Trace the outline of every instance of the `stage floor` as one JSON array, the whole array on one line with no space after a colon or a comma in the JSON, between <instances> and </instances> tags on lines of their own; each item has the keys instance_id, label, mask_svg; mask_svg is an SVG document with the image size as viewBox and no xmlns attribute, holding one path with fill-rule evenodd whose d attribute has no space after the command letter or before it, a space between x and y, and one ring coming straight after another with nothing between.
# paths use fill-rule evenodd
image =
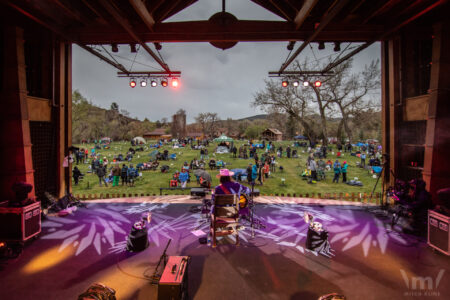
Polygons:
<instances>
[{"instance_id":1,"label":"stage floor","mask_svg":"<svg viewBox=\"0 0 450 300\"><path fill-rule=\"evenodd\" d=\"M344 294L350 299L450 299L450 287L449 258L431 250L422 239L391 231L386 220L375 215L371 208L354 205L328 205L289 203L278 198L273 201L260 201L255 210L256 216L266 225L266 229L256 230L254 239L248 226L240 232L241 246L235 247L230 240L221 240L215 249L199 243L198 237L191 232L198 229L207 232L208 226L199 213L192 213L189 209L201 201L193 199L179 202L159 200L160 201L134 200L89 202L86 208L80 208L68 217L50 217L42 222L42 233L38 239L28 244L20 257L4 264L0 272L0 299L74 299L94 282L101 282L117 290L117 299L157 299L157 287L150 284L147 278L151 276L168 239L173 239L167 251L169 255L191 255L189 270L189 296L193 299L316 299L321 295L333 292ZM330 233L330 240L336 256L331 259L308 251L304 248L307 226L301 217L305 211L315 216ZM143 252L132 254L124 251L125 241L132 225L143 213L152 211L152 220L149 231L150 246Z\"/></svg>"}]
</instances>

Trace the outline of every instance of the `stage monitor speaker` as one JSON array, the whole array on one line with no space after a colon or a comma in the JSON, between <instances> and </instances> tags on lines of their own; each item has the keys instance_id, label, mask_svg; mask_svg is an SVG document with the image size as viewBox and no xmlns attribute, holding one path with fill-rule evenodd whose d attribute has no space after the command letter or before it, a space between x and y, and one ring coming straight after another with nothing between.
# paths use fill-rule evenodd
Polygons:
<instances>
[{"instance_id":1,"label":"stage monitor speaker","mask_svg":"<svg viewBox=\"0 0 450 300\"><path fill-rule=\"evenodd\" d=\"M201 197L205 197L206 193L206 189L202 187L200 188L191 188L190 193L191 196Z\"/></svg>"},{"instance_id":2,"label":"stage monitor speaker","mask_svg":"<svg viewBox=\"0 0 450 300\"><path fill-rule=\"evenodd\" d=\"M40 233L41 231L41 213L40 202L36 202L23 207L16 207L0 206L0 240L7 241L25 241ZM7 203L1 203L5 205Z\"/></svg>"},{"instance_id":3,"label":"stage monitor speaker","mask_svg":"<svg viewBox=\"0 0 450 300\"><path fill-rule=\"evenodd\" d=\"M188 299L188 268L190 257L188 256L169 256L169 258L162 275L160 280L158 284L158 300L177 300Z\"/></svg>"},{"instance_id":4,"label":"stage monitor speaker","mask_svg":"<svg viewBox=\"0 0 450 300\"><path fill-rule=\"evenodd\" d=\"M435 249L447 255L450 255L450 234L449 230L450 218L449 216L444 215L432 210L428 210L428 244Z\"/></svg>"}]
</instances>

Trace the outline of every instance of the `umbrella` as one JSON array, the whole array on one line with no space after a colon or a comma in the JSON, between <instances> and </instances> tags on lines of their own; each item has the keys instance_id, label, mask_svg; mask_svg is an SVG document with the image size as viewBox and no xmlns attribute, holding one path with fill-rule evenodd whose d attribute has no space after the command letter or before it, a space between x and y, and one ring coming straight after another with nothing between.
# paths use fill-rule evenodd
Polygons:
<instances>
[{"instance_id":1,"label":"umbrella","mask_svg":"<svg viewBox=\"0 0 450 300\"><path fill-rule=\"evenodd\" d=\"M195 176L200 177L201 177L207 181L210 182L212 182L212 179L210 174L206 171L202 169L198 169L194 171Z\"/></svg>"},{"instance_id":2,"label":"umbrella","mask_svg":"<svg viewBox=\"0 0 450 300\"><path fill-rule=\"evenodd\" d=\"M228 137L225 135L221 135L221 136L215 139L214 138L214 142L229 142L233 141L233 139Z\"/></svg>"},{"instance_id":3,"label":"umbrella","mask_svg":"<svg viewBox=\"0 0 450 300\"><path fill-rule=\"evenodd\" d=\"M247 175L247 173L246 169L233 169L230 171L234 172L233 178L235 179L239 178L239 175Z\"/></svg>"}]
</instances>

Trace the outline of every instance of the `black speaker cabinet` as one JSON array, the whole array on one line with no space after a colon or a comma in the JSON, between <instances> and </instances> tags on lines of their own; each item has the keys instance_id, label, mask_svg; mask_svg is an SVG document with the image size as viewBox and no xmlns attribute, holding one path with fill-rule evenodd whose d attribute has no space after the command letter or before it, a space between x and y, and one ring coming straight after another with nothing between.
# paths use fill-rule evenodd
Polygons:
<instances>
[{"instance_id":1,"label":"black speaker cabinet","mask_svg":"<svg viewBox=\"0 0 450 300\"><path fill-rule=\"evenodd\" d=\"M435 249L447 255L450 255L450 235L449 231L450 217L441 214L432 210L428 210L428 244Z\"/></svg>"},{"instance_id":2,"label":"black speaker cabinet","mask_svg":"<svg viewBox=\"0 0 450 300\"><path fill-rule=\"evenodd\" d=\"M35 203L22 207L12 207L0 206L0 240L5 241L25 241L40 233L41 231L41 211L40 202L35 202Z\"/></svg>"}]
</instances>

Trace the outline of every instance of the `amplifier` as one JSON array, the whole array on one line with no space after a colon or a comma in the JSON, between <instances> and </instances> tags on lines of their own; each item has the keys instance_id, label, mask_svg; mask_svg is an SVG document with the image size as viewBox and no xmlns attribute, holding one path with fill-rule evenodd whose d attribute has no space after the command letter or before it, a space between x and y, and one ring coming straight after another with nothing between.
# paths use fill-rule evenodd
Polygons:
<instances>
[{"instance_id":1,"label":"amplifier","mask_svg":"<svg viewBox=\"0 0 450 300\"><path fill-rule=\"evenodd\" d=\"M4 206L0 207L0 240L5 241L25 241L40 233L41 231L41 209L40 202L35 202L35 203L22 207L8 207Z\"/></svg>"},{"instance_id":2,"label":"amplifier","mask_svg":"<svg viewBox=\"0 0 450 300\"><path fill-rule=\"evenodd\" d=\"M450 217L439 213L430 209L428 212L428 244L435 249L447 255L450 255L450 230L449 232Z\"/></svg>"},{"instance_id":3,"label":"amplifier","mask_svg":"<svg viewBox=\"0 0 450 300\"><path fill-rule=\"evenodd\" d=\"M190 258L189 256L169 256L169 258L158 284L158 300L169 300L188 299L188 266Z\"/></svg>"},{"instance_id":4,"label":"amplifier","mask_svg":"<svg viewBox=\"0 0 450 300\"><path fill-rule=\"evenodd\" d=\"M201 187L195 187L190 189L190 194L191 196L204 197L206 194L208 190L208 189Z\"/></svg>"}]
</instances>

